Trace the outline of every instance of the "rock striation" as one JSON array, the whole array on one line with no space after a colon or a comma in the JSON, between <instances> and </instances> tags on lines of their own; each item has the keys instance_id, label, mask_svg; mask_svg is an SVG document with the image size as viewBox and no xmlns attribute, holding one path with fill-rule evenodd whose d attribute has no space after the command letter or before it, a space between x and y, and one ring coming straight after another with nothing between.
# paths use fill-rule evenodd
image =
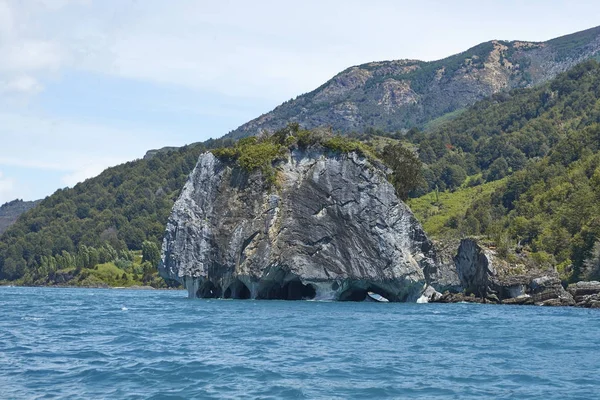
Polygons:
<instances>
[{"instance_id":1,"label":"rock striation","mask_svg":"<svg viewBox=\"0 0 600 400\"><path fill-rule=\"evenodd\" d=\"M297 148L289 151L286 158L275 163L276 183L270 186L261 170L247 171L232 162L223 161L209 152L202 154L173 209L167 225L159 271L163 278L177 280L183 284L192 298L312 299L362 301L375 294L391 301L426 301L438 291L459 287L459 280L453 265L439 263L431 243L408 207L396 197L393 186L386 180L386 167L355 153L342 154L319 148L302 150Z\"/></svg>"},{"instance_id":2,"label":"rock striation","mask_svg":"<svg viewBox=\"0 0 600 400\"><path fill-rule=\"evenodd\" d=\"M394 189L386 179L387 169L379 163L356 153L338 153L318 146L303 150L295 147L273 165L276 174L275 184L259 169L249 172L235 162L219 159L209 152L202 154L173 208L165 234L159 271L164 278L181 282L191 298L211 298L362 301L465 302L600 308L600 283L595 281L572 284L566 290L555 271L523 271L501 260L492 248L487 248L474 239L462 239L457 251L435 248L408 207L396 197Z\"/></svg>"}]
</instances>

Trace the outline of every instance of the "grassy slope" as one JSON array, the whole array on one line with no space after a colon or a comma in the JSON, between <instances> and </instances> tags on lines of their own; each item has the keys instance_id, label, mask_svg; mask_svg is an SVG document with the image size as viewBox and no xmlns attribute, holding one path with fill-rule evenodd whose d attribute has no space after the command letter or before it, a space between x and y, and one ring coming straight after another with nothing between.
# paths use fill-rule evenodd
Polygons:
<instances>
[{"instance_id":1,"label":"grassy slope","mask_svg":"<svg viewBox=\"0 0 600 400\"><path fill-rule=\"evenodd\" d=\"M422 224L427 234L434 239L440 239L448 235L456 235L456 230L453 226L456 219L463 218L468 208L476 201L490 195L499 187L504 183L504 179L472 187L463 187L453 192L448 191L439 193L431 192L417 198L410 199L408 203L411 209L417 218Z\"/></svg>"}]
</instances>

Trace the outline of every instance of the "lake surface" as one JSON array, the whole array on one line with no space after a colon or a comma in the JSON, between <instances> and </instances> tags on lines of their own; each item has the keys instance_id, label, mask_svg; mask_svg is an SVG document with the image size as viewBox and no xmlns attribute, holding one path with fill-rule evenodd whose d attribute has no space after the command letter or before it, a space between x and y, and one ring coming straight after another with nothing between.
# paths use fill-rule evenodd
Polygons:
<instances>
[{"instance_id":1,"label":"lake surface","mask_svg":"<svg viewBox=\"0 0 600 400\"><path fill-rule=\"evenodd\" d=\"M338 399L389 398L490 398L587 399L600 398L600 310L461 304L404 304L226 300L188 300L184 291L153 291L0 287L0 398L152 398L156 399L203 398L307 398Z\"/></svg>"}]
</instances>

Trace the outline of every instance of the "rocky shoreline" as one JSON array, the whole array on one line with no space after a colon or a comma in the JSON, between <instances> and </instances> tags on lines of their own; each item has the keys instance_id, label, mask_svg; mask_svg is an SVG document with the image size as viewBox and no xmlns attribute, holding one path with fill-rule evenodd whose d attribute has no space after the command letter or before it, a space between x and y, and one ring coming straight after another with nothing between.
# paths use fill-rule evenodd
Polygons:
<instances>
[{"instance_id":1,"label":"rocky shoreline","mask_svg":"<svg viewBox=\"0 0 600 400\"><path fill-rule=\"evenodd\" d=\"M491 304L522 305L553 306L570 306L586 308L600 308L600 282L596 281L582 281L569 285L566 290L570 296L555 297L551 293L545 292L535 295L524 294L516 297L504 299L499 299L496 295L492 294L487 297L477 297L473 295L467 295L464 293L452 293L447 291L440 295L434 295L429 301L433 303L468 303Z\"/></svg>"},{"instance_id":2,"label":"rocky shoreline","mask_svg":"<svg viewBox=\"0 0 600 400\"><path fill-rule=\"evenodd\" d=\"M461 292L446 291L442 294L434 292L429 301L440 303L455 303L460 302L520 305L561 306L572 306L590 308L600 308L600 281L582 281L571 284L565 287L555 271L534 271L527 274L510 275L510 268L495 256L494 252L481 246L473 239L463 239L460 244L457 255L453 258L463 288Z\"/></svg>"},{"instance_id":3,"label":"rocky shoreline","mask_svg":"<svg viewBox=\"0 0 600 400\"><path fill-rule=\"evenodd\" d=\"M150 286L144 286L136 285L125 287L110 286L106 284L90 285L84 285L80 286L76 285L22 285L16 284L9 282L0 282L0 287L23 287L58 288L81 289L103 289L126 290L186 290L182 287L174 288L157 288Z\"/></svg>"}]
</instances>

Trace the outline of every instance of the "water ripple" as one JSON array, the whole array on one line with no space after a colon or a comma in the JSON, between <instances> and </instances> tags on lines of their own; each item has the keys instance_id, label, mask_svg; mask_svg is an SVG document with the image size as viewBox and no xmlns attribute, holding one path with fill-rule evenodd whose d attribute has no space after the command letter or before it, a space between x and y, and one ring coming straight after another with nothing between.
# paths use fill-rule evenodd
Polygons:
<instances>
[{"instance_id":1,"label":"water ripple","mask_svg":"<svg viewBox=\"0 0 600 400\"><path fill-rule=\"evenodd\" d=\"M0 287L0 398L35 398L227 399L248 398L275 399L423 398L576 399L597 398L600 391L600 311L566 308L512 307L468 304L439 305L309 302L186 300L184 292Z\"/></svg>"}]
</instances>

